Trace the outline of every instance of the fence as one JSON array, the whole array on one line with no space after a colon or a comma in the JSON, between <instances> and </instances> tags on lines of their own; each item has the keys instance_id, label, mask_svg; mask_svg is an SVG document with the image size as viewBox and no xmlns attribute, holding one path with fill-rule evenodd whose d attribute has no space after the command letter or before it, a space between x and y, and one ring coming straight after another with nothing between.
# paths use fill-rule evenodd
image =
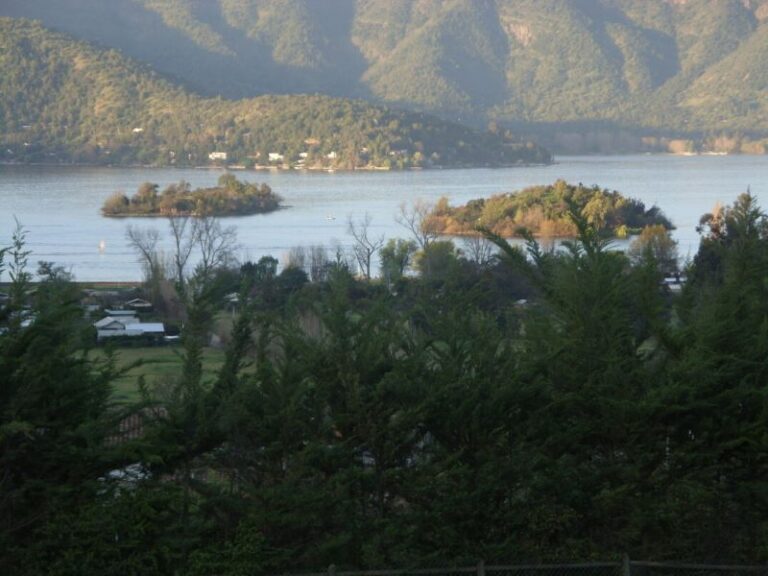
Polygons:
<instances>
[{"instance_id":1,"label":"fence","mask_svg":"<svg viewBox=\"0 0 768 576\"><path fill-rule=\"evenodd\" d=\"M760 566L751 565L715 565L633 561L626 556L623 561L561 564L501 565L486 565L481 561L477 565L469 567L387 570L346 571L338 570L332 564L325 572L306 573L299 575L279 575L283 576L768 576L768 564Z\"/></svg>"}]
</instances>

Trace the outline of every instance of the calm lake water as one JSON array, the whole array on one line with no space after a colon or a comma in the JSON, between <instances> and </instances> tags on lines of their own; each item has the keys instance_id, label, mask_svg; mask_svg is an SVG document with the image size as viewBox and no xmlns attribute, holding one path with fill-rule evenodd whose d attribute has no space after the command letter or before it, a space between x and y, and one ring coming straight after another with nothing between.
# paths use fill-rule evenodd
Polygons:
<instances>
[{"instance_id":1,"label":"calm lake water","mask_svg":"<svg viewBox=\"0 0 768 576\"><path fill-rule=\"evenodd\" d=\"M615 189L650 205L657 204L678 227L674 234L682 257L695 254L699 239L694 229L700 217L718 203L729 204L748 187L768 209L768 158L749 156L627 156L593 157L560 157L554 165L548 167L369 173L238 172L238 178L267 183L285 199L286 209L270 214L224 219L237 228L241 259L256 259L268 253L282 260L291 246L350 242L345 230L348 216L359 219L367 212L371 214L373 232L390 237L405 237L408 233L393 220L400 204L420 198L431 202L445 195L453 204L561 179ZM119 168L0 166L0 245L8 245L16 217L28 231L28 246L33 252L30 261L47 260L66 266L82 281L114 280L125 281L141 279L141 270L132 251L126 246L125 231L127 224L158 227L168 240L164 221L151 219L107 219L98 212L105 197L119 189L132 194L144 180L166 185L184 179L196 187L213 185L222 172L202 170Z\"/></svg>"}]
</instances>

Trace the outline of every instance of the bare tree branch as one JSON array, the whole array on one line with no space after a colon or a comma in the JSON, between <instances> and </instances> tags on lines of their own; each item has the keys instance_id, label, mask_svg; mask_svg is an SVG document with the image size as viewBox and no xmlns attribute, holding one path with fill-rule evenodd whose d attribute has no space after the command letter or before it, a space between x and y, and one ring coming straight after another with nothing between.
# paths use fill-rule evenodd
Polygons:
<instances>
[{"instance_id":1,"label":"bare tree branch","mask_svg":"<svg viewBox=\"0 0 768 576\"><path fill-rule=\"evenodd\" d=\"M314 282L319 282L326 279L329 262L328 253L324 245L312 245L309 249L309 271L310 279Z\"/></svg>"},{"instance_id":2,"label":"bare tree branch","mask_svg":"<svg viewBox=\"0 0 768 576\"><path fill-rule=\"evenodd\" d=\"M236 230L234 226L222 227L218 218L211 216L201 216L196 220L197 228L197 242L200 250L201 260L198 266L199 271L204 278L209 278L214 270L228 265L235 261L235 252L238 247Z\"/></svg>"},{"instance_id":3,"label":"bare tree branch","mask_svg":"<svg viewBox=\"0 0 768 576\"><path fill-rule=\"evenodd\" d=\"M147 280L151 281L154 275L160 268L162 259L157 248L161 237L159 231L154 228L140 228L129 224L126 229L126 237L129 247L133 249L139 257L139 261L144 269Z\"/></svg>"},{"instance_id":4,"label":"bare tree branch","mask_svg":"<svg viewBox=\"0 0 768 576\"><path fill-rule=\"evenodd\" d=\"M373 257L384 244L384 235L372 238L369 234L372 218L370 214L366 212L362 220L356 223L350 215L348 219L348 232L352 237L354 241L352 248L353 253L360 269L366 279L370 280L371 276L371 265Z\"/></svg>"},{"instance_id":5,"label":"bare tree branch","mask_svg":"<svg viewBox=\"0 0 768 576\"><path fill-rule=\"evenodd\" d=\"M463 250L469 261L474 263L478 268L483 269L488 267L494 259L494 246L492 242L485 237L477 234L462 238L462 244Z\"/></svg>"},{"instance_id":6,"label":"bare tree branch","mask_svg":"<svg viewBox=\"0 0 768 576\"><path fill-rule=\"evenodd\" d=\"M183 288L185 280L184 271L187 263L198 240L199 230L198 222L188 216L169 216L168 221L174 246L173 260L175 269L175 275L178 285Z\"/></svg>"},{"instance_id":7,"label":"bare tree branch","mask_svg":"<svg viewBox=\"0 0 768 576\"><path fill-rule=\"evenodd\" d=\"M417 200L409 207L403 202L399 207L399 211L395 218L396 222L407 229L411 234L421 250L425 249L440 236L432 214L434 208L433 204L427 202L422 200Z\"/></svg>"},{"instance_id":8,"label":"bare tree branch","mask_svg":"<svg viewBox=\"0 0 768 576\"><path fill-rule=\"evenodd\" d=\"M295 268L306 271L307 257L307 252L305 246L295 246L289 249L286 259L285 268Z\"/></svg>"}]
</instances>

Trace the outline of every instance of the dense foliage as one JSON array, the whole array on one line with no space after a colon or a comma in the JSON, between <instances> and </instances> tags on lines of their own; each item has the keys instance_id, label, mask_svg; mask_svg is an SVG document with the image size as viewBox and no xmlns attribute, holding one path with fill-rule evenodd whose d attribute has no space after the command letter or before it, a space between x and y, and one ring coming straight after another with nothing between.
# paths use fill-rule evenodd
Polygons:
<instances>
[{"instance_id":1,"label":"dense foliage","mask_svg":"<svg viewBox=\"0 0 768 576\"><path fill-rule=\"evenodd\" d=\"M659 225L669 230L673 227L657 206L647 209L641 201L623 196L618 192L580 185L570 185L560 179L552 185L531 187L518 192L493 196L487 199L472 200L462 207L451 207L444 199L435 207L430 217L431 223L440 234L449 235L479 234L483 228L505 237L519 236L522 231L538 236L551 237L567 237L577 235L578 230L570 214L574 211L583 216L590 225L607 234L621 237L639 233L648 226Z\"/></svg>"},{"instance_id":2,"label":"dense foliage","mask_svg":"<svg viewBox=\"0 0 768 576\"><path fill-rule=\"evenodd\" d=\"M532 241L526 254L495 236L501 258L484 264L464 257L450 244L432 241L422 250L439 254L419 277L400 277L384 283L355 280L342 261L330 262L314 283L296 266L279 272L273 258L245 265L231 281L242 282L241 303L219 376L207 382L201 373L200 348L216 305L215 290L191 280L187 292L182 373L147 394L144 405L134 408L143 418L142 435L132 439L109 430L124 416L106 403L109 365L99 367L81 353L68 284L49 274L32 302L37 319L24 329L13 320L26 290L24 242L16 242L5 255L13 281L3 310L9 330L0 335L0 514L0 570L10 574L250 574L321 570L328 566L370 568L461 563L605 559L627 553L636 558L763 564L768 559L765 426L768 415L768 219L748 194L702 220L702 247L688 271L689 281L678 298L665 290L652 250L633 262L610 246L583 217L573 214L578 236L562 251L544 252ZM387 259L400 250L395 242L387 248Z\"/></svg>"},{"instance_id":3,"label":"dense foliage","mask_svg":"<svg viewBox=\"0 0 768 576\"><path fill-rule=\"evenodd\" d=\"M183 181L166 187L162 192L158 193L158 185L149 182L142 184L134 195L130 198L122 192L116 192L106 200L102 208L102 213L106 216L229 216L271 212L279 208L281 198L266 184L259 185L238 181L233 174L225 174L220 177L216 187L191 190L189 183Z\"/></svg>"},{"instance_id":4,"label":"dense foliage","mask_svg":"<svg viewBox=\"0 0 768 576\"><path fill-rule=\"evenodd\" d=\"M768 3L764 0L499 0L479 2L472 0L348 0L318 3L313 0L110 0L60 0L54 3L4 0L0 14L39 18L47 25L120 50L205 94L245 97L268 93L313 93L366 98L485 123L490 119L524 123L537 130L552 122L586 124L572 127L572 132L645 129L632 140L640 146L640 135L695 136L714 149L765 151L768 124L768 102L765 93L768 64ZM716 146L717 136L728 136Z\"/></svg>"},{"instance_id":5,"label":"dense foliage","mask_svg":"<svg viewBox=\"0 0 768 576\"><path fill-rule=\"evenodd\" d=\"M256 165L313 168L403 168L418 166L508 165L518 163L542 163L550 161L550 154L534 144L520 142L508 133L479 131L424 115L395 111L361 102L318 96L271 96L235 101L194 96L115 52L100 50L27 21L0 18L0 57L3 68L0 85L0 160L30 162L83 162L119 164L203 165L221 163L251 167Z\"/></svg>"}]
</instances>

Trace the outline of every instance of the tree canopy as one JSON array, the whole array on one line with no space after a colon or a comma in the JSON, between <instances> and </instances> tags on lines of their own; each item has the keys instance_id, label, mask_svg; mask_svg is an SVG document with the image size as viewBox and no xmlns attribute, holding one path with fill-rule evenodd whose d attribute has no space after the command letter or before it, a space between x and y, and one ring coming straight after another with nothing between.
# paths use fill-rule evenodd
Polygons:
<instances>
[{"instance_id":1,"label":"tree canopy","mask_svg":"<svg viewBox=\"0 0 768 576\"><path fill-rule=\"evenodd\" d=\"M149 182L142 184L131 198L120 192L116 192L107 199L102 207L102 213L106 216L164 216L168 217L189 216L229 216L271 212L278 209L282 199L265 184L258 185L240 181L232 174L227 173L221 176L216 187L192 190L189 184L183 181L169 186L159 193L157 185Z\"/></svg>"},{"instance_id":2,"label":"tree canopy","mask_svg":"<svg viewBox=\"0 0 768 576\"><path fill-rule=\"evenodd\" d=\"M664 233L674 227L657 206L646 208L643 202L597 186L572 185L560 180L551 185L530 187L521 191L473 200L460 207L451 207L444 198L433 209L429 219L432 227L441 234L454 235L479 234L479 229L486 229L507 237L518 236L524 230L536 236L551 237L572 237L578 235L578 228L571 215L575 213L584 218L594 228L607 234L621 237L639 233L648 226L660 226Z\"/></svg>"},{"instance_id":3,"label":"tree canopy","mask_svg":"<svg viewBox=\"0 0 768 576\"><path fill-rule=\"evenodd\" d=\"M493 263L480 266L447 241L431 241L415 259L419 274L401 276L417 247L405 240L381 247L385 280L356 278L343 258L303 263L326 271L310 283L299 259L280 272L272 258L191 278L183 299L186 317L178 372L154 386L139 382L143 401L136 406L109 403L115 363L94 361L88 351L74 286L51 266L42 266L37 291L31 294L24 264L29 255L21 232L1 255L12 278L8 299L0 303L0 512L1 567L5 573L206 574L317 572L332 564L342 569L453 566L477 561L529 563L619 558L622 553L650 560L759 564L768 559L765 424L768 411L768 218L749 194L702 219L702 244L679 296L667 290L658 258L632 258L615 250L583 213L571 213L578 234L559 251L544 251L530 235L525 251L488 232L499 251ZM202 371L202 348L221 300L223 281L239 286L239 311L233 316L223 363L214 377ZM130 414L141 416L141 433L129 438L117 426Z\"/></svg>"}]
</instances>

